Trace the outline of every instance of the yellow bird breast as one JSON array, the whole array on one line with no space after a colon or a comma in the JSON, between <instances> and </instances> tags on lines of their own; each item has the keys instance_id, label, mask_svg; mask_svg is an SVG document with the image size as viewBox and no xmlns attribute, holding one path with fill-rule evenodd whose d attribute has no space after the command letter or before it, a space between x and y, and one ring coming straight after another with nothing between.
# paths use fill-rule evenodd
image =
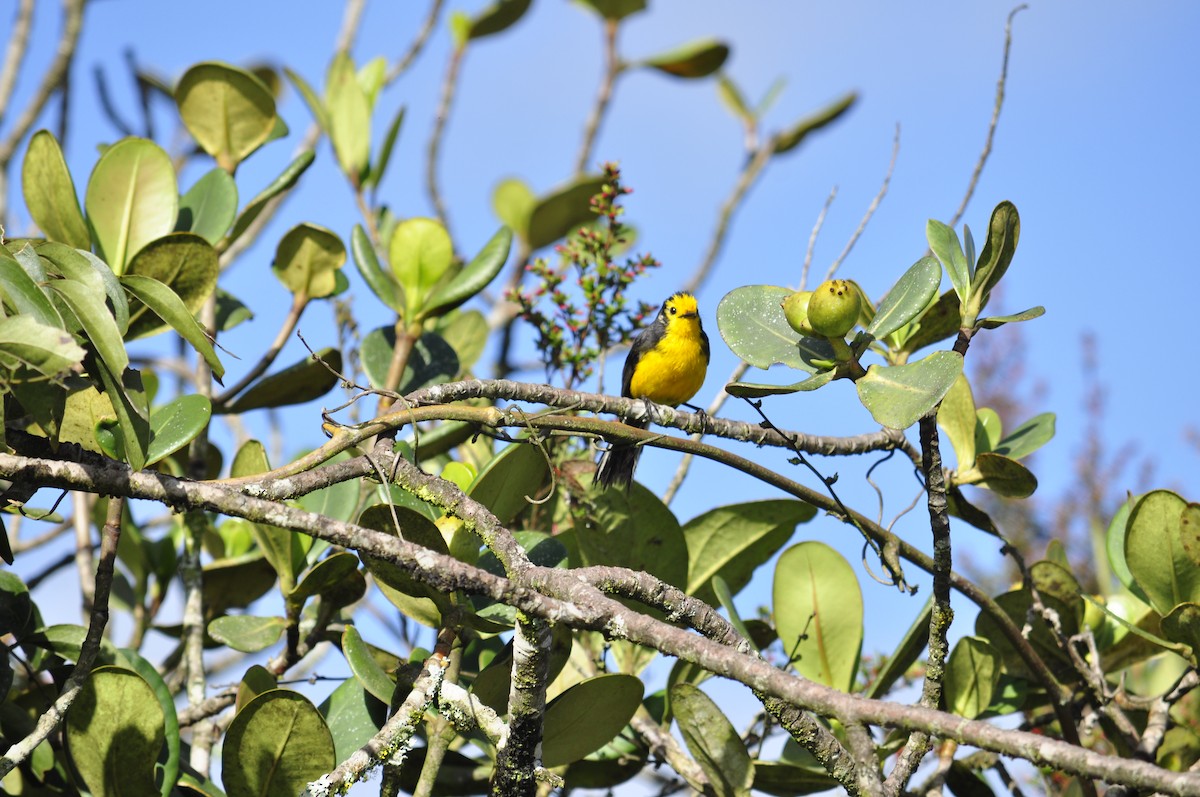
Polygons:
<instances>
[{"instance_id":1,"label":"yellow bird breast","mask_svg":"<svg viewBox=\"0 0 1200 797\"><path fill-rule=\"evenodd\" d=\"M698 324L694 334L673 330L664 335L655 346L641 355L630 381L630 393L632 397L648 399L659 404L675 406L691 399L703 385L707 367L707 358L701 348Z\"/></svg>"}]
</instances>

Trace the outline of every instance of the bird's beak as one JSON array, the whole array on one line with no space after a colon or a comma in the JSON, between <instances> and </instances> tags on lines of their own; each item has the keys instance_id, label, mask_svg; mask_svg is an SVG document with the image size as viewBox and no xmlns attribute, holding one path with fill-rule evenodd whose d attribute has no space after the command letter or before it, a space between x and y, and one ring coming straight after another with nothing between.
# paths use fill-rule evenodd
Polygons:
<instances>
[{"instance_id":1,"label":"bird's beak","mask_svg":"<svg viewBox=\"0 0 1200 797\"><path fill-rule=\"evenodd\" d=\"M684 313L682 317L687 318L698 318L698 312L694 311Z\"/></svg>"}]
</instances>

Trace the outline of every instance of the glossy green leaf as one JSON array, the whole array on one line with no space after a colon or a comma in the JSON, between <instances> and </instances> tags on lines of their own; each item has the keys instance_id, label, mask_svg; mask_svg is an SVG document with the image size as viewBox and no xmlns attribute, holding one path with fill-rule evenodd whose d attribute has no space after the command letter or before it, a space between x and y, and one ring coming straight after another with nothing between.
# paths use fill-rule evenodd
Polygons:
<instances>
[{"instance_id":1,"label":"glossy green leaf","mask_svg":"<svg viewBox=\"0 0 1200 797\"><path fill-rule=\"evenodd\" d=\"M812 374L817 370L809 361L816 350L805 348L817 342L813 339L800 337L787 323L782 310L782 302L795 291L787 288L762 285L751 285L737 288L724 296L717 307L717 323L721 336L735 355L753 366L764 369L775 363L781 363ZM827 349L828 344L823 344L825 348L819 350L832 358L832 349Z\"/></svg>"},{"instance_id":2,"label":"glossy green leaf","mask_svg":"<svg viewBox=\"0 0 1200 797\"><path fill-rule=\"evenodd\" d=\"M336 274L346 261L346 250L340 238L330 230L310 223L302 223L289 230L279 242L272 268L274 274L293 294L306 296L314 299L327 297L333 293L336 285Z\"/></svg>"},{"instance_id":3,"label":"glossy green leaf","mask_svg":"<svg viewBox=\"0 0 1200 797\"><path fill-rule=\"evenodd\" d=\"M417 217L400 222L396 227L389 244L389 260L392 271L405 293L407 317L415 317L420 308L427 302L431 293L453 265L453 247L448 234L443 226L434 219Z\"/></svg>"},{"instance_id":4,"label":"glossy green leaf","mask_svg":"<svg viewBox=\"0 0 1200 797\"><path fill-rule=\"evenodd\" d=\"M90 674L67 714L65 725L65 735L73 764L93 796L120 795L124 797L157 797L160 792L155 783L155 765L164 744L164 714L155 693L142 677L131 670L114 667L99 667Z\"/></svg>"},{"instance_id":5,"label":"glossy green leaf","mask_svg":"<svg viewBox=\"0 0 1200 797\"><path fill-rule=\"evenodd\" d=\"M277 677L264 667L260 665L251 665L246 671L238 685L235 706L235 710L240 712L249 702L259 695L272 690L278 688Z\"/></svg>"},{"instance_id":6,"label":"glossy green leaf","mask_svg":"<svg viewBox=\"0 0 1200 797\"><path fill-rule=\"evenodd\" d=\"M336 766L334 743L329 730L319 712L304 696L288 690L278 689L263 693L252 700L235 716L225 736L222 753L222 779L229 797L252 795L260 797L293 797L303 791L309 782L318 778Z\"/></svg>"},{"instance_id":7,"label":"glossy green leaf","mask_svg":"<svg viewBox=\"0 0 1200 797\"><path fill-rule=\"evenodd\" d=\"M1194 602L1186 602L1175 606L1167 615L1162 618L1161 627L1163 633L1168 639L1190 646L1192 654L1190 658L1192 664L1196 666L1200 652L1200 605Z\"/></svg>"},{"instance_id":8,"label":"glossy green leaf","mask_svg":"<svg viewBox=\"0 0 1200 797\"><path fill-rule=\"evenodd\" d=\"M962 326L960 300L954 290L947 290L937 300L923 311L914 321L902 330L905 336L901 346L894 347L898 350L911 353L940 342L956 335Z\"/></svg>"},{"instance_id":9,"label":"glossy green leaf","mask_svg":"<svg viewBox=\"0 0 1200 797\"><path fill-rule=\"evenodd\" d=\"M538 446L529 444L512 444L492 459L474 480L467 492L470 497L492 511L501 524L507 525L536 499L543 486L549 482L550 464L545 453Z\"/></svg>"},{"instance_id":10,"label":"glossy green leaf","mask_svg":"<svg viewBox=\"0 0 1200 797\"><path fill-rule=\"evenodd\" d=\"M327 557L310 569L288 596L289 601L298 602L316 595L323 595L338 590L345 581L352 579L358 569L359 561L355 555L347 552L340 552Z\"/></svg>"},{"instance_id":11,"label":"glossy green leaf","mask_svg":"<svg viewBox=\"0 0 1200 797\"><path fill-rule=\"evenodd\" d=\"M217 253L205 239L192 233L175 233L155 240L138 252L129 265L126 273L155 279L169 287L179 298L189 314L195 314L215 289L219 270ZM131 311L130 337L140 337L153 334L165 328L169 324L146 306L135 307Z\"/></svg>"},{"instance_id":12,"label":"glossy green leaf","mask_svg":"<svg viewBox=\"0 0 1200 797\"><path fill-rule=\"evenodd\" d=\"M577 0L580 4L589 7L605 19L614 20L620 20L635 13L645 10L647 6L647 0Z\"/></svg>"},{"instance_id":13,"label":"glossy green leaf","mask_svg":"<svg viewBox=\"0 0 1200 797\"><path fill-rule=\"evenodd\" d=\"M46 326L27 314L0 318L0 367L14 369L23 366L49 377L59 376L81 362L85 354L84 349L77 344L73 336L61 328Z\"/></svg>"},{"instance_id":14,"label":"glossy green leaf","mask_svg":"<svg viewBox=\"0 0 1200 797\"><path fill-rule=\"evenodd\" d=\"M993 210L989 225L988 238L980 255L972 282L971 294L974 300L978 302L977 309L981 310L986 304L991 292L1003 277L1012 261L1018 243L1020 232L1020 220L1016 207L1010 201L1003 201Z\"/></svg>"},{"instance_id":15,"label":"glossy green leaf","mask_svg":"<svg viewBox=\"0 0 1200 797\"><path fill-rule=\"evenodd\" d=\"M983 318L976 323L978 327L986 329L994 329L1009 323L1015 323L1035 319L1045 314L1045 308L1041 306L1036 306L1015 314Z\"/></svg>"},{"instance_id":16,"label":"glossy green leaf","mask_svg":"<svg viewBox=\"0 0 1200 797\"><path fill-rule=\"evenodd\" d=\"M397 314L402 314L405 310L404 293L403 289L391 274L381 267L375 249L361 224L356 224L353 229L351 239L351 249L357 269L373 293Z\"/></svg>"},{"instance_id":17,"label":"glossy green leaf","mask_svg":"<svg viewBox=\"0 0 1200 797\"><path fill-rule=\"evenodd\" d=\"M683 532L688 548L689 571L687 581L687 592L712 606L714 599L712 579L719 576L727 583L731 594L736 594L749 583L752 574L789 540L798 524L807 522L815 516L817 510L807 503L793 500L768 500L719 507L701 515L684 524Z\"/></svg>"},{"instance_id":18,"label":"glossy green leaf","mask_svg":"<svg viewBox=\"0 0 1200 797\"><path fill-rule=\"evenodd\" d=\"M442 615L453 607L448 595L416 579L402 568L387 560L363 554L362 558L384 596L408 617L430 627L439 627ZM400 537L408 541L442 554L448 554L447 542L432 521L415 510L402 506L377 505L365 509L359 519L360 525Z\"/></svg>"},{"instance_id":19,"label":"glossy green leaf","mask_svg":"<svg viewBox=\"0 0 1200 797\"><path fill-rule=\"evenodd\" d=\"M884 338L921 314L936 296L941 281L942 269L937 260L931 257L923 257L905 272L880 303L873 320L865 330L876 339Z\"/></svg>"},{"instance_id":20,"label":"glossy green leaf","mask_svg":"<svg viewBox=\"0 0 1200 797\"><path fill-rule=\"evenodd\" d=\"M435 333L427 332L414 345L397 391L404 394L428 385L447 381L458 373L459 365L457 355L445 340ZM391 325L374 329L364 337L361 349L363 369L374 388L384 388L395 346L395 328Z\"/></svg>"},{"instance_id":21,"label":"glossy green leaf","mask_svg":"<svg viewBox=\"0 0 1200 797\"><path fill-rule=\"evenodd\" d=\"M291 189L302 174L311 166L316 154L311 150L305 150L293 159L280 175L250 201L238 216L229 237L231 242L239 238L259 216L269 201Z\"/></svg>"},{"instance_id":22,"label":"glossy green leaf","mask_svg":"<svg viewBox=\"0 0 1200 797\"><path fill-rule=\"evenodd\" d=\"M262 378L220 411L234 414L262 408L288 406L314 400L326 395L340 380L333 371L341 372L342 358L339 349L325 348L280 371Z\"/></svg>"},{"instance_id":23,"label":"glossy green leaf","mask_svg":"<svg viewBox=\"0 0 1200 797\"><path fill-rule=\"evenodd\" d=\"M967 719L974 719L990 706L997 686L1002 666L1000 656L983 637L968 636L960 639L955 645L947 662L944 683L943 701L948 711Z\"/></svg>"},{"instance_id":24,"label":"glossy green leaf","mask_svg":"<svg viewBox=\"0 0 1200 797\"><path fill-rule=\"evenodd\" d=\"M895 683L902 678L917 661L928 644L930 623L933 606L933 597L931 594L896 648L886 659L883 667L863 693L864 697L877 700L885 697Z\"/></svg>"},{"instance_id":25,"label":"glossy green leaf","mask_svg":"<svg viewBox=\"0 0 1200 797\"><path fill-rule=\"evenodd\" d=\"M179 200L174 169L170 157L154 142L138 138L126 138L112 146L100 157L88 181L85 202L89 222L94 232L99 253L117 275L123 274L131 258L147 244L171 232L177 219Z\"/></svg>"},{"instance_id":26,"label":"glossy green leaf","mask_svg":"<svg viewBox=\"0 0 1200 797\"><path fill-rule=\"evenodd\" d=\"M1036 652L1052 670L1078 677L1072 669L1066 654L1058 645L1056 640L1047 627L1045 621L1036 615L1029 615L1032 604L1031 592L1025 589L1015 589L997 596L993 599L1019 628L1029 625L1030 631L1025 635ZM982 612L976 617L975 634L986 639L1004 661L1004 669L1008 674L1029 677L1028 667L991 616ZM1076 613L1052 595L1040 595L1044 607L1058 614L1063 634L1069 637L1079 631Z\"/></svg>"},{"instance_id":27,"label":"glossy green leaf","mask_svg":"<svg viewBox=\"0 0 1200 797\"><path fill-rule=\"evenodd\" d=\"M181 198L178 217L175 227L176 231L193 232L215 246L230 229L236 218L238 207L238 192L233 177L222 168L214 168L201 177Z\"/></svg>"},{"instance_id":28,"label":"glossy green leaf","mask_svg":"<svg viewBox=\"0 0 1200 797\"><path fill-rule=\"evenodd\" d=\"M754 775L754 767L745 744L736 730L713 700L697 687L687 683L678 683L671 687L670 694L672 709L688 749L705 774L716 797L749 797Z\"/></svg>"},{"instance_id":29,"label":"glossy green leaf","mask_svg":"<svg viewBox=\"0 0 1200 797\"><path fill-rule=\"evenodd\" d=\"M40 130L31 137L22 165L22 191L30 217L48 239L61 242L74 248L91 249L91 236L80 208L73 181L57 139L48 130Z\"/></svg>"},{"instance_id":30,"label":"glossy green leaf","mask_svg":"<svg viewBox=\"0 0 1200 797\"><path fill-rule=\"evenodd\" d=\"M546 709L543 728L542 765L548 767L557 767L580 759L613 740L630 721L643 698L643 686L641 679L616 672L592 677L570 688L549 703Z\"/></svg>"},{"instance_id":31,"label":"glossy green leaf","mask_svg":"<svg viewBox=\"0 0 1200 797\"><path fill-rule=\"evenodd\" d=\"M773 607L776 626L784 650L798 673L814 681L845 691L852 687L857 671L863 633L863 607L861 590L853 570L842 556L824 543L808 541L790 547L779 558L774 572Z\"/></svg>"},{"instance_id":32,"label":"glossy green leaf","mask_svg":"<svg viewBox=\"0 0 1200 797\"><path fill-rule=\"evenodd\" d=\"M977 409L976 442L976 451L992 451L999 443L1002 432L1002 422L995 410L986 407Z\"/></svg>"},{"instance_id":33,"label":"glossy green leaf","mask_svg":"<svg viewBox=\"0 0 1200 797\"><path fill-rule=\"evenodd\" d=\"M531 5L531 0L497 0L471 18L467 34L467 39L478 39L501 32L512 26L524 15Z\"/></svg>"},{"instance_id":34,"label":"glossy green leaf","mask_svg":"<svg viewBox=\"0 0 1200 797\"><path fill-rule=\"evenodd\" d=\"M164 321L194 348L204 358L218 384L224 378L224 367L218 358L210 339L183 301L171 288L154 278L135 274L127 274L121 278L121 283L145 308ZM149 327L148 322L130 327L136 330L141 327Z\"/></svg>"},{"instance_id":35,"label":"glossy green leaf","mask_svg":"<svg viewBox=\"0 0 1200 797\"><path fill-rule=\"evenodd\" d=\"M167 758L162 767L163 771L159 789L161 797L170 797L173 785L178 777L180 766L180 749L179 726L172 693L154 665L136 651L128 648L123 648L118 651L118 658L121 666L125 666L137 673L147 684L154 694L163 715L163 727L167 752Z\"/></svg>"},{"instance_id":36,"label":"glossy green leaf","mask_svg":"<svg viewBox=\"0 0 1200 797\"><path fill-rule=\"evenodd\" d=\"M163 459L189 443L207 426L211 417L211 405L208 397L197 394L188 394L179 396L167 404L154 410L150 416L150 441L146 453L146 464L151 465Z\"/></svg>"},{"instance_id":37,"label":"glossy green leaf","mask_svg":"<svg viewBox=\"0 0 1200 797\"><path fill-rule=\"evenodd\" d=\"M797 392L809 392L817 389L831 382L836 375L836 371L828 370L817 373L810 377L790 385L774 385L762 383L742 382L734 382L726 385L725 390L729 395L739 398L759 398L775 395L785 395Z\"/></svg>"},{"instance_id":38,"label":"glossy green leaf","mask_svg":"<svg viewBox=\"0 0 1200 797\"><path fill-rule=\"evenodd\" d=\"M285 67L284 72L304 101L310 112L323 131L327 134L330 129L330 120L324 104L317 93L307 81L297 73Z\"/></svg>"},{"instance_id":39,"label":"glossy green leaf","mask_svg":"<svg viewBox=\"0 0 1200 797\"><path fill-rule=\"evenodd\" d=\"M968 262L956 232L953 228L935 219L929 219L926 228L926 237L930 247L944 268L958 297L965 302L969 294L971 275L971 266Z\"/></svg>"},{"instance_id":40,"label":"glossy green leaf","mask_svg":"<svg viewBox=\"0 0 1200 797\"><path fill-rule=\"evenodd\" d=\"M47 327L60 328L64 325L62 318L43 289L4 248L0 246L0 299L16 315L26 317Z\"/></svg>"},{"instance_id":41,"label":"glossy green leaf","mask_svg":"<svg viewBox=\"0 0 1200 797\"><path fill-rule=\"evenodd\" d=\"M127 333L129 321L129 309L126 296L111 268L90 252L72 249L64 244L48 241L37 244L35 258L43 263L47 263L65 278L82 283L95 293L103 293L119 332L123 335ZM17 256L18 262L23 250L19 250Z\"/></svg>"},{"instance_id":42,"label":"glossy green leaf","mask_svg":"<svg viewBox=\"0 0 1200 797\"><path fill-rule=\"evenodd\" d=\"M328 70L326 89L326 110L328 122L328 133L341 168L357 186L366 174L369 163L371 131L371 108L365 92L357 77L354 63L348 54L343 51L336 54Z\"/></svg>"},{"instance_id":43,"label":"glossy green leaf","mask_svg":"<svg viewBox=\"0 0 1200 797\"><path fill-rule=\"evenodd\" d=\"M251 73L224 63L206 62L191 67L180 79L175 95L182 121L202 149L215 158L220 167L230 173L251 153L261 146L271 135L276 123L275 99L267 86Z\"/></svg>"},{"instance_id":44,"label":"glossy green leaf","mask_svg":"<svg viewBox=\"0 0 1200 797\"><path fill-rule=\"evenodd\" d=\"M468 370L474 366L482 355L487 344L490 330L483 314L477 310L453 312L440 318L435 330L455 352L459 365L460 373Z\"/></svg>"},{"instance_id":45,"label":"glossy green leaf","mask_svg":"<svg viewBox=\"0 0 1200 797\"><path fill-rule=\"evenodd\" d=\"M362 638L357 628L352 625L347 625L342 637L342 651L352 672L359 683L367 692L386 706L390 704L395 687L395 683L382 668L371 654L369 647Z\"/></svg>"},{"instance_id":46,"label":"glossy green leaf","mask_svg":"<svg viewBox=\"0 0 1200 797\"><path fill-rule=\"evenodd\" d=\"M83 326L84 332L99 356L114 374L121 374L129 365L128 355L115 321L105 303L105 298L81 283L73 280L53 280L49 286L58 293Z\"/></svg>"},{"instance_id":47,"label":"glossy green leaf","mask_svg":"<svg viewBox=\"0 0 1200 797\"><path fill-rule=\"evenodd\" d=\"M498 184L492 193L492 207L500 221L524 240L528 239L530 218L538 200L526 183L517 178L507 178Z\"/></svg>"},{"instance_id":48,"label":"glossy green leaf","mask_svg":"<svg viewBox=\"0 0 1200 797\"><path fill-rule=\"evenodd\" d=\"M1055 413L1042 413L1022 424L999 441L994 448L994 452L1016 460L1022 459L1042 447L1055 436Z\"/></svg>"},{"instance_id":49,"label":"glossy green leaf","mask_svg":"<svg viewBox=\"0 0 1200 797\"><path fill-rule=\"evenodd\" d=\"M1185 602L1200 603L1200 570L1183 545L1182 521L1187 503L1175 493L1164 490L1156 490L1145 495L1137 503L1130 514L1125 541L1125 559L1132 577L1145 593L1154 609L1165 617L1177 605Z\"/></svg>"},{"instance_id":50,"label":"glossy green leaf","mask_svg":"<svg viewBox=\"0 0 1200 797\"><path fill-rule=\"evenodd\" d=\"M938 410L937 421L951 443L955 453L957 470L962 471L972 466L976 458L976 445L975 441L977 420L975 403L969 382L964 375L960 374L945 395Z\"/></svg>"},{"instance_id":51,"label":"glossy green leaf","mask_svg":"<svg viewBox=\"0 0 1200 797\"><path fill-rule=\"evenodd\" d=\"M216 294L216 308L215 329L219 332L224 332L234 329L242 323L254 318L253 312L238 298L218 287Z\"/></svg>"},{"instance_id":52,"label":"glossy green leaf","mask_svg":"<svg viewBox=\"0 0 1200 797\"><path fill-rule=\"evenodd\" d=\"M681 78L700 78L708 76L720 69L728 57L730 49L726 43L712 39L708 39L684 45L669 52L644 60L641 64L669 75Z\"/></svg>"},{"instance_id":53,"label":"glossy green leaf","mask_svg":"<svg viewBox=\"0 0 1200 797\"><path fill-rule=\"evenodd\" d=\"M482 291L500 272L506 263L512 243L512 233L507 227L501 227L475 257L453 279L439 286L425 303L419 316L423 318L439 316L455 308Z\"/></svg>"},{"instance_id":54,"label":"glossy green leaf","mask_svg":"<svg viewBox=\"0 0 1200 797\"><path fill-rule=\"evenodd\" d=\"M820 766L806 767L796 766L788 763L755 760L753 785L754 791L778 797L795 797L829 791L838 788L839 783Z\"/></svg>"},{"instance_id":55,"label":"glossy green leaf","mask_svg":"<svg viewBox=\"0 0 1200 797\"><path fill-rule=\"evenodd\" d=\"M1025 498L1033 494L1036 490L1038 482L1034 474L1021 464L1007 457L989 452L982 452L977 455L974 471L979 475L975 478L967 479L962 482L985 487L1002 496L1014 498Z\"/></svg>"},{"instance_id":56,"label":"glossy green leaf","mask_svg":"<svg viewBox=\"0 0 1200 797\"><path fill-rule=\"evenodd\" d=\"M375 161L371 166L368 174L364 181L364 187L377 188L386 173L405 115L405 107L401 106L397 111L389 127Z\"/></svg>"},{"instance_id":57,"label":"glossy green leaf","mask_svg":"<svg viewBox=\"0 0 1200 797\"><path fill-rule=\"evenodd\" d=\"M687 544L678 521L668 507L655 495L636 481L628 491L610 490L595 495L595 506L590 517L592 524L579 530L575 540L582 565L614 565L647 572L674 586L684 588L687 582Z\"/></svg>"},{"instance_id":58,"label":"glossy green leaf","mask_svg":"<svg viewBox=\"0 0 1200 797\"><path fill-rule=\"evenodd\" d=\"M866 374L855 383L860 400L877 422L886 427L904 429L912 425L937 405L949 390L962 371L963 359L957 352L938 351L915 363L899 366L871 365Z\"/></svg>"},{"instance_id":59,"label":"glossy green leaf","mask_svg":"<svg viewBox=\"0 0 1200 797\"><path fill-rule=\"evenodd\" d=\"M343 761L365 744L376 734L386 720L387 706L365 691L356 678L347 678L318 706L330 730L335 743L337 761Z\"/></svg>"},{"instance_id":60,"label":"glossy green leaf","mask_svg":"<svg viewBox=\"0 0 1200 797\"><path fill-rule=\"evenodd\" d=\"M208 633L215 640L229 647L242 652L250 653L263 650L275 644L281 637L287 626L287 621L281 617L260 617L248 615L234 615L215 618L208 625Z\"/></svg>"},{"instance_id":61,"label":"glossy green leaf","mask_svg":"<svg viewBox=\"0 0 1200 797\"><path fill-rule=\"evenodd\" d=\"M774 154L782 154L795 149L812 133L834 122L850 109L858 99L857 92L850 92L815 113L800 120L789 128L776 134L771 141Z\"/></svg>"},{"instance_id":62,"label":"glossy green leaf","mask_svg":"<svg viewBox=\"0 0 1200 797\"><path fill-rule=\"evenodd\" d=\"M204 603L207 611L218 615L232 608L244 609L275 587L279 576L276 571L261 553L253 553L233 558L214 561L204 566Z\"/></svg>"},{"instance_id":63,"label":"glossy green leaf","mask_svg":"<svg viewBox=\"0 0 1200 797\"><path fill-rule=\"evenodd\" d=\"M736 119L743 122L754 122L755 114L746 101L740 89L726 74L719 74L717 81L718 95L722 102L733 114Z\"/></svg>"},{"instance_id":64,"label":"glossy green leaf","mask_svg":"<svg viewBox=\"0 0 1200 797\"><path fill-rule=\"evenodd\" d=\"M601 176L589 175L580 178L538 200L530 212L527 228L526 243L532 252L556 242L581 225L595 220L596 215L591 208L591 199L603 189L604 181Z\"/></svg>"}]
</instances>

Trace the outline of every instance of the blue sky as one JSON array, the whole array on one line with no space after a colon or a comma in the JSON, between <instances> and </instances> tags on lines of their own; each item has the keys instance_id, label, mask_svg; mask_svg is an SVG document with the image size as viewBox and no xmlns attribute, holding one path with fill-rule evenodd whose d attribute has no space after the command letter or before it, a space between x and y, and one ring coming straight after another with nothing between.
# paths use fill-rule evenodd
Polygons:
<instances>
[{"instance_id":1,"label":"blue sky","mask_svg":"<svg viewBox=\"0 0 1200 797\"><path fill-rule=\"evenodd\" d=\"M1085 427L1080 338L1094 334L1108 403L1102 434L1113 450L1130 441L1156 463L1156 484L1188 488L1198 451L1183 435L1197 425L1189 363L1178 356L1200 288L1193 245L1200 169L1197 147L1200 6L1192 3L1129 4L1107 0L1085 5L1037 1L1016 17L1006 100L992 155L964 220L979 232L997 201L1011 199L1022 214L1021 244L1004 286L1003 309L1045 305L1043 319L977 336L972 350L1020 346L1030 382L1045 386L1034 410L1058 413L1058 437L1035 460L1043 498L1068 489ZM715 346L707 384L698 399L708 403L737 362L716 334L715 307L725 292L745 283L795 283L812 225L833 186L839 190L816 247L815 275L837 257L877 190L887 166L895 127L901 125L901 146L890 192L839 275L856 279L876 298L923 252L926 219L948 219L958 205L982 145L993 105L1009 2L932 3L660 0L625 24L620 46L626 58L646 57L695 39L716 35L733 46L726 70L753 100L781 77L787 86L766 119L766 131L779 129L853 88L862 97L844 120L773 163L739 211L714 275L699 293L702 314ZM528 16L506 34L477 42L466 57L439 168L459 248L474 252L499 225L489 206L492 187L513 174L543 192L568 178L600 73L600 32L595 16L565 0L537 0ZM622 78L592 160L619 160L633 194L626 215L641 233L637 248L652 252L665 266L639 287L639 297L656 303L686 280L703 255L711 225L742 164L741 129L718 101L713 81L680 82L643 70ZM342 12L336 3L210 2L185 14L177 4L108 1L90 5L75 71L68 159L80 187L96 158L95 145L119 135L98 115L89 72L103 64L121 108L133 115L121 54L131 46L140 62L173 79L198 60L277 61L320 85ZM357 214L326 143L318 160L265 238L235 269L229 289L256 305L257 318L224 343L248 361L262 340L273 337L289 298L267 270L279 235L300 220L323 224L347 238ZM401 216L430 213L423 187L424 153L450 41L444 18L418 63L382 95L376 140L396 106L407 105L407 120L380 196ZM875 428L847 383L819 391L775 400L767 406L777 424L817 434L855 434ZM360 62L378 54L393 60L409 45L426 3L370 3L354 53ZM686 519L721 502L776 497L761 484L724 479L716 466L700 465L673 506ZM294 135L253 157L237 176L245 200L285 165L310 116L290 89L279 106ZM926 593L907 605L863 577L870 618L866 649L887 650L897 640ZM57 33L57 11L40 2L30 67L47 62ZM799 532L835 544L858 566L857 535L822 518ZM320 442L316 404L287 415L289 444ZM309 309L300 328L316 346L334 342L327 308ZM848 502L872 501L857 464L836 461ZM896 466L887 477L889 516L911 500L911 476ZM364 332L388 317L349 271ZM663 489L677 460L648 454L639 475L653 488ZM925 542L921 509L896 527L911 540ZM746 593L744 613L769 599L769 585ZM16 190L10 198L17 229L26 222ZM758 459L786 469L783 454L766 450ZM976 546L980 536L964 529L955 544ZM32 87L27 75L14 98L18 108ZM484 3L460 0L446 5L474 12ZM293 342L281 361L301 358L303 349ZM789 373L759 374L768 380L795 381ZM185 187L203 171L194 167L182 179ZM750 417L730 402L726 415ZM235 379L245 364L227 363Z\"/></svg>"}]
</instances>

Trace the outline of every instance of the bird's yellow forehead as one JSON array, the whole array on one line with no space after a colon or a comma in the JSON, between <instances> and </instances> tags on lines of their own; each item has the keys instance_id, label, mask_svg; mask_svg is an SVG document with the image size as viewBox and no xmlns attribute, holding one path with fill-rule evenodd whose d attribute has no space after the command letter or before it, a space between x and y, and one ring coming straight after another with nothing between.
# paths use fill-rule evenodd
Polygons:
<instances>
[{"instance_id":1,"label":"bird's yellow forehead","mask_svg":"<svg viewBox=\"0 0 1200 797\"><path fill-rule=\"evenodd\" d=\"M697 313L698 309L697 301L692 294L682 292L673 295L665 301L665 306L668 308L674 307L679 314Z\"/></svg>"}]
</instances>

